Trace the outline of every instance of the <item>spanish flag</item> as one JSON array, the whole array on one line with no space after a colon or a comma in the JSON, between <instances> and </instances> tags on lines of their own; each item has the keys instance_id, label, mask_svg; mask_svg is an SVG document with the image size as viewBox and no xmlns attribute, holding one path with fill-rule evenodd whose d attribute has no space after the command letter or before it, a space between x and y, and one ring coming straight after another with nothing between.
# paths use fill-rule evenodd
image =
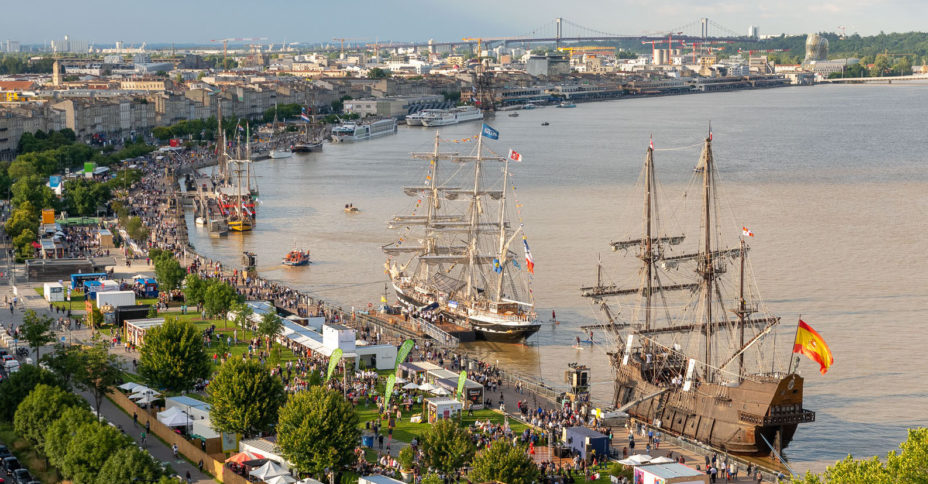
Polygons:
<instances>
[{"instance_id":1,"label":"spanish flag","mask_svg":"<svg viewBox=\"0 0 928 484\"><path fill-rule=\"evenodd\" d=\"M805 322L800 320L798 325L795 342L793 349L793 353L800 353L820 364L820 372L824 375L828 370L834 361L830 350L821 336Z\"/></svg>"}]
</instances>

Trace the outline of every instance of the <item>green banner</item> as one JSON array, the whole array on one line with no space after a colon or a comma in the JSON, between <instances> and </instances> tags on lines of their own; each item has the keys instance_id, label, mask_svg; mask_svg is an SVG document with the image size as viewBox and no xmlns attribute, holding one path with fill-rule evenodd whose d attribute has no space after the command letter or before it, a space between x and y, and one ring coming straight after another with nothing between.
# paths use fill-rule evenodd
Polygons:
<instances>
[{"instance_id":1,"label":"green banner","mask_svg":"<svg viewBox=\"0 0 928 484\"><path fill-rule=\"evenodd\" d=\"M396 381L396 375L392 374L388 376L386 384L384 398L384 411L389 411L389 405L392 395Z\"/></svg>"},{"instance_id":2,"label":"green banner","mask_svg":"<svg viewBox=\"0 0 928 484\"><path fill-rule=\"evenodd\" d=\"M413 348L414 346L414 341L410 339L406 339L402 344L398 350L396 361L396 368L405 361L406 358Z\"/></svg>"},{"instance_id":3,"label":"green banner","mask_svg":"<svg viewBox=\"0 0 928 484\"><path fill-rule=\"evenodd\" d=\"M464 395L463 393L465 382L467 378L467 372L464 370L462 370L459 376L456 393L459 397L463 399Z\"/></svg>"},{"instance_id":4,"label":"green banner","mask_svg":"<svg viewBox=\"0 0 928 484\"><path fill-rule=\"evenodd\" d=\"M331 377L338 364L342 357L343 352L341 348L336 348L333 352L330 357L327 374L325 381L327 382Z\"/></svg>"}]
</instances>

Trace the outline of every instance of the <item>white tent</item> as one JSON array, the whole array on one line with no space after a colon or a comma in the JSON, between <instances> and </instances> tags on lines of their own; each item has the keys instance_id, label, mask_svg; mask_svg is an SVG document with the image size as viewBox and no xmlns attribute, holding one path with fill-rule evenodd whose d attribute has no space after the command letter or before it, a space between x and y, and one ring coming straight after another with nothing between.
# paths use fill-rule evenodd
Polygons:
<instances>
[{"instance_id":1,"label":"white tent","mask_svg":"<svg viewBox=\"0 0 928 484\"><path fill-rule=\"evenodd\" d=\"M190 417L184 412L177 407L173 407L163 412L159 412L157 415L158 420L165 425L171 427L187 426L191 421Z\"/></svg>"},{"instance_id":2,"label":"white tent","mask_svg":"<svg viewBox=\"0 0 928 484\"><path fill-rule=\"evenodd\" d=\"M137 400L136 403L140 405L147 405L160 399L161 397L157 395L147 395Z\"/></svg>"},{"instance_id":3,"label":"white tent","mask_svg":"<svg viewBox=\"0 0 928 484\"><path fill-rule=\"evenodd\" d=\"M400 384L409 382L405 379L401 377L396 377L395 380L396 383L400 383Z\"/></svg>"},{"instance_id":4,"label":"white tent","mask_svg":"<svg viewBox=\"0 0 928 484\"><path fill-rule=\"evenodd\" d=\"M635 466L640 465L640 464L636 462L626 458L627 459L618 460L617 463L627 466Z\"/></svg>"},{"instance_id":5,"label":"white tent","mask_svg":"<svg viewBox=\"0 0 928 484\"><path fill-rule=\"evenodd\" d=\"M140 399L145 397L156 396L160 394L154 390L143 387L137 387L132 395L128 396L132 400Z\"/></svg>"},{"instance_id":6,"label":"white tent","mask_svg":"<svg viewBox=\"0 0 928 484\"><path fill-rule=\"evenodd\" d=\"M633 455L627 459L637 463L634 465L639 465L650 462L652 459L652 457L646 454L639 454Z\"/></svg>"},{"instance_id":7,"label":"white tent","mask_svg":"<svg viewBox=\"0 0 928 484\"><path fill-rule=\"evenodd\" d=\"M659 464L672 463L676 462L676 461L670 458L663 456L661 456L649 461L649 464Z\"/></svg>"},{"instance_id":8,"label":"white tent","mask_svg":"<svg viewBox=\"0 0 928 484\"><path fill-rule=\"evenodd\" d=\"M270 478L265 482L268 484L290 484L296 482L297 480L288 474L282 475Z\"/></svg>"},{"instance_id":9,"label":"white tent","mask_svg":"<svg viewBox=\"0 0 928 484\"><path fill-rule=\"evenodd\" d=\"M117 387L118 388L122 390L129 391L131 391L138 387L142 386L137 383L133 382L127 382Z\"/></svg>"},{"instance_id":10,"label":"white tent","mask_svg":"<svg viewBox=\"0 0 928 484\"><path fill-rule=\"evenodd\" d=\"M414 383L406 383L402 388L406 390L412 390L417 389L420 387L416 384Z\"/></svg>"},{"instance_id":11,"label":"white tent","mask_svg":"<svg viewBox=\"0 0 928 484\"><path fill-rule=\"evenodd\" d=\"M443 388L439 387L432 391L432 393L438 396L444 396L451 395L449 391Z\"/></svg>"},{"instance_id":12,"label":"white tent","mask_svg":"<svg viewBox=\"0 0 928 484\"><path fill-rule=\"evenodd\" d=\"M281 466L272 460L268 460L265 464L258 468L251 471L249 475L265 481L271 478L288 474Z\"/></svg>"},{"instance_id":13,"label":"white tent","mask_svg":"<svg viewBox=\"0 0 928 484\"><path fill-rule=\"evenodd\" d=\"M420 391L421 390L430 392L438 388L429 383L425 383L421 385L419 387Z\"/></svg>"},{"instance_id":14,"label":"white tent","mask_svg":"<svg viewBox=\"0 0 928 484\"><path fill-rule=\"evenodd\" d=\"M304 478L303 480L299 480L297 484L324 484L320 481L316 480L312 478Z\"/></svg>"}]
</instances>

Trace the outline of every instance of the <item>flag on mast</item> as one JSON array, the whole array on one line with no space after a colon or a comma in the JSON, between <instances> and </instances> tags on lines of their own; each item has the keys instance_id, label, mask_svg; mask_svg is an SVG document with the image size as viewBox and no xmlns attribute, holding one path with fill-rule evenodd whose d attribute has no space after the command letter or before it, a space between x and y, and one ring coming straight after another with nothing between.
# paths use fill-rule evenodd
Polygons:
<instances>
[{"instance_id":1,"label":"flag on mast","mask_svg":"<svg viewBox=\"0 0 928 484\"><path fill-rule=\"evenodd\" d=\"M747 228L743 226L743 236L750 237L754 237L754 233L750 230Z\"/></svg>"},{"instance_id":2,"label":"flag on mast","mask_svg":"<svg viewBox=\"0 0 928 484\"><path fill-rule=\"evenodd\" d=\"M833 363L834 359L830 350L824 340L813 328L803 321L799 320L795 341L793 349L793 353L800 353L820 364L820 372L824 375Z\"/></svg>"},{"instance_id":3,"label":"flag on mast","mask_svg":"<svg viewBox=\"0 0 928 484\"><path fill-rule=\"evenodd\" d=\"M490 139L497 140L499 139L499 131L484 123L482 127L482 136Z\"/></svg>"},{"instance_id":4,"label":"flag on mast","mask_svg":"<svg viewBox=\"0 0 928 484\"><path fill-rule=\"evenodd\" d=\"M529 247L527 240L523 238L524 249L527 268L530 273L534 274L534 260Z\"/></svg>"},{"instance_id":5,"label":"flag on mast","mask_svg":"<svg viewBox=\"0 0 928 484\"><path fill-rule=\"evenodd\" d=\"M513 161L517 162L521 162L522 160L522 155L514 150L510 148L508 158Z\"/></svg>"}]
</instances>

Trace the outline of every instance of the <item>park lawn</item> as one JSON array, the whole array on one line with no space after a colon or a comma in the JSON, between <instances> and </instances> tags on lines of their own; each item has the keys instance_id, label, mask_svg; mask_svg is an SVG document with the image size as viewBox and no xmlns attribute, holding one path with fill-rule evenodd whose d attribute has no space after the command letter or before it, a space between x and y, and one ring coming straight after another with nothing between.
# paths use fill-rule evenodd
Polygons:
<instances>
[{"instance_id":1,"label":"park lawn","mask_svg":"<svg viewBox=\"0 0 928 484\"><path fill-rule=\"evenodd\" d=\"M225 341L227 337L231 337L236 328L233 323L222 320L202 320L198 313L183 315L171 313L160 313L159 316L176 317L182 320L186 319L194 323L197 328L202 331L209 329L212 325L216 325L216 334L223 337L212 342L211 346L207 347L207 353L212 354L220 351L231 353L232 358L241 358L248 350L248 341L251 337L251 332L238 328L239 343L228 346ZM297 356L292 351L277 343L272 344L270 363L274 364L297 360Z\"/></svg>"},{"instance_id":2,"label":"park lawn","mask_svg":"<svg viewBox=\"0 0 928 484\"><path fill-rule=\"evenodd\" d=\"M393 439L405 442L411 442L413 438L419 437L431 427L428 423L413 423L409 421L411 416L421 412L421 407L410 412L403 412L403 418L397 421L393 433ZM484 421L488 419L494 423L503 423L505 417L500 413L493 410L475 410L473 415L469 417L465 411L461 423L466 426L472 426L476 420ZM365 423L375 421L379 418L377 405L365 404L357 407L360 426L363 430ZM513 419L509 419L509 426L515 434L520 434L528 427L524 424ZM386 420L381 427L385 428Z\"/></svg>"},{"instance_id":3,"label":"park lawn","mask_svg":"<svg viewBox=\"0 0 928 484\"><path fill-rule=\"evenodd\" d=\"M15 431L10 423L4 423L0 425L0 439L18 459L22 465L26 467L34 477L38 479L42 482L61 482L60 476L57 469L47 464L44 456L36 451L26 440L21 438Z\"/></svg>"}]
</instances>

